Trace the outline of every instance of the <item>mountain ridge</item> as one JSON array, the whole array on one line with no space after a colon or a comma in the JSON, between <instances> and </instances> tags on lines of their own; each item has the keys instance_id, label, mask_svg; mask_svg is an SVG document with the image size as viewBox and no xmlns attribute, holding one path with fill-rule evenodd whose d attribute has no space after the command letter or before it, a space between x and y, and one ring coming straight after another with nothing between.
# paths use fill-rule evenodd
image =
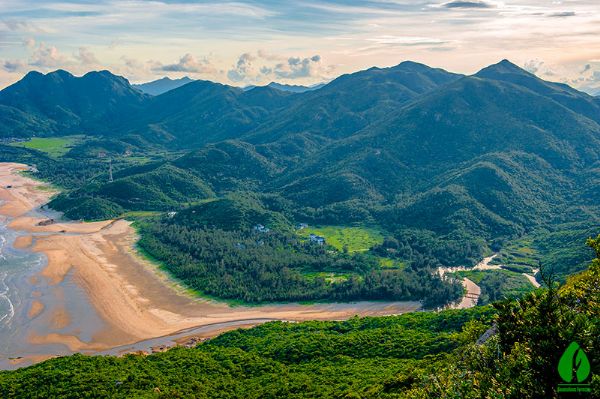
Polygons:
<instances>
[{"instance_id":1,"label":"mountain ridge","mask_svg":"<svg viewBox=\"0 0 600 399\"><path fill-rule=\"evenodd\" d=\"M187 76L177 79L172 79L168 77L163 77L163 78L148 82L136 84L133 84L132 87L138 89L147 94L153 95L154 96L159 95L182 86L189 83L195 81Z\"/></svg>"}]
</instances>

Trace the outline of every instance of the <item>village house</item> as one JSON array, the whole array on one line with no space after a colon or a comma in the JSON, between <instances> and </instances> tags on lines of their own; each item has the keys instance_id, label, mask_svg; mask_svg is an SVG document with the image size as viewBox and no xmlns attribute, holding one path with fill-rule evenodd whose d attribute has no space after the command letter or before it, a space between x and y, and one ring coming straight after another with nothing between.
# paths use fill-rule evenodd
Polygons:
<instances>
[{"instance_id":1,"label":"village house","mask_svg":"<svg viewBox=\"0 0 600 399\"><path fill-rule=\"evenodd\" d=\"M270 229L261 224L258 224L253 227L254 231L261 233L267 233L271 230Z\"/></svg>"},{"instance_id":2,"label":"village house","mask_svg":"<svg viewBox=\"0 0 600 399\"><path fill-rule=\"evenodd\" d=\"M309 238L310 242L316 243L316 244L320 245L324 245L325 243L325 238L321 236L313 234L310 234Z\"/></svg>"}]
</instances>

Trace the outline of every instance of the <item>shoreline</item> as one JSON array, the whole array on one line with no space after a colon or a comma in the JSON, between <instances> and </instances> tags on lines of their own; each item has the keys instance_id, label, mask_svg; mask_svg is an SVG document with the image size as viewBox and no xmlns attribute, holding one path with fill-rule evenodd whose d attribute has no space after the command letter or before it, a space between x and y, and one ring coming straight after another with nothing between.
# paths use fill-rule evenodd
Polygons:
<instances>
[{"instance_id":1,"label":"shoreline","mask_svg":"<svg viewBox=\"0 0 600 399\"><path fill-rule=\"evenodd\" d=\"M48 186L17 172L28 168L23 164L0 163L0 214L9 218L8 228L20 232L22 236L13 245L22 250L45 254L47 262L40 272L30 276L31 294L37 291L38 285L46 284L56 292L66 281L79 287L102 323L89 338L77 333L78 316L70 314L66 305L51 312L44 298L36 298L26 311L36 319L50 316L44 333L29 332L27 342L40 348L62 346L67 352L102 353L118 347L135 346L150 340L173 341L169 338L190 330L208 328L212 336L231 328L231 324L251 320L258 321L252 325L271 320L299 321L310 320L340 320L355 316L378 316L411 312L421 309L420 302L371 302L300 304L274 304L255 306L232 306L213 300L193 297L154 264L137 252L135 245L138 235L129 222L121 219L87 223L58 221L47 225L39 225L43 218L31 216L31 212L44 205L55 192L39 188ZM18 359L12 364L21 367L57 354L40 350L40 356ZM69 297L63 299L69 305ZM64 332L70 328L75 332Z\"/></svg>"}]
</instances>

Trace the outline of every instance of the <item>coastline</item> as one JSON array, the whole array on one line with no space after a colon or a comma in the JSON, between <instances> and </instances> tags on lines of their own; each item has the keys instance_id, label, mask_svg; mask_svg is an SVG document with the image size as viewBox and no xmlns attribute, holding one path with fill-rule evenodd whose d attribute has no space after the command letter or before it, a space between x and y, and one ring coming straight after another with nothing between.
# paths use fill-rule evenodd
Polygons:
<instances>
[{"instance_id":1,"label":"coastline","mask_svg":"<svg viewBox=\"0 0 600 399\"><path fill-rule=\"evenodd\" d=\"M30 214L46 203L54 192L43 189L47 185L17 173L27 168L24 164L0 163L0 214L10 219L8 228L23 233L12 245L21 250L44 254L48 261L40 272L30 276L31 292L34 297L40 285L50 286L50 292L57 291L66 280L78 286L102 322L89 337L77 332L77 315L70 314L66 306L50 310L44 297L30 301L29 308L25 310L31 318L37 320L47 316L48 321L42 333L30 331L26 339L28 343L40 347L39 355L26 357L13 361L13 365L22 366L56 355L52 350L44 351L44 347L53 348L59 345L68 352L103 353L112 349L164 337L165 342L173 342L173 336L206 327L201 333L202 337L213 336L238 324L245 326L272 320L301 321L306 320L340 320L355 316L400 314L420 309L420 302L368 302L313 304L278 304L258 306L231 306L216 301L192 297L170 280L160 268L138 254L136 249L137 233L126 220L112 220L88 223L59 221L48 225L39 225L44 219ZM70 325L73 331L65 333Z\"/></svg>"}]
</instances>

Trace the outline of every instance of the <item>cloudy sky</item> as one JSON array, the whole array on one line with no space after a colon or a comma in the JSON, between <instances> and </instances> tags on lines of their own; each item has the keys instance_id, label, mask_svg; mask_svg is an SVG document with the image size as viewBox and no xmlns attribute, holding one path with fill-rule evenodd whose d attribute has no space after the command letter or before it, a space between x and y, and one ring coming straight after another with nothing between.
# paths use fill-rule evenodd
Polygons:
<instances>
[{"instance_id":1,"label":"cloudy sky","mask_svg":"<svg viewBox=\"0 0 600 399\"><path fill-rule=\"evenodd\" d=\"M13 83L30 70L49 71L61 68L80 75L90 70L108 69L135 82L147 81L164 76L206 79L237 85L259 84L271 81L299 84L308 84L326 81L342 74L374 66L391 66L408 59L462 73L473 73L482 67L506 58L546 79L565 82L587 91L600 90L600 5L597 0L443 0L301 1L267 0L225 2L190 0L0 0L0 88Z\"/></svg>"}]
</instances>

